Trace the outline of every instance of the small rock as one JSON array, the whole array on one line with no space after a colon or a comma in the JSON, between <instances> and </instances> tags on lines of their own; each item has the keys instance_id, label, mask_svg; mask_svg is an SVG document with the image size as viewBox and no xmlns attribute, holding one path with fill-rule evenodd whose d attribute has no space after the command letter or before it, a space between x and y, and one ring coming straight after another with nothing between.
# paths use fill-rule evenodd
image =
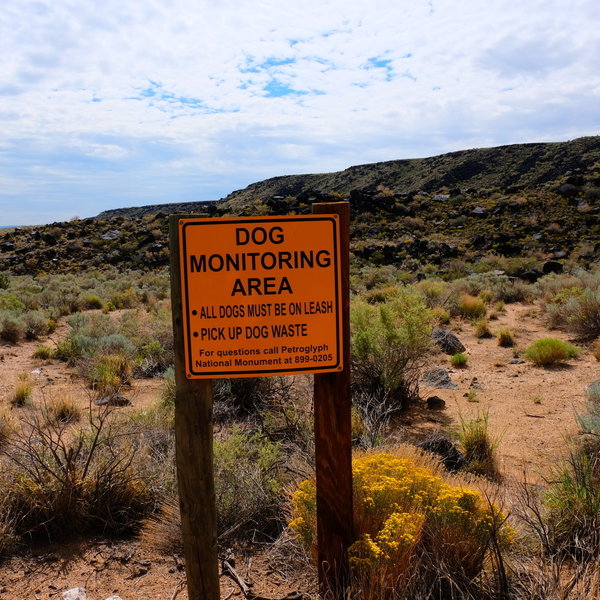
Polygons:
<instances>
[{"instance_id":1,"label":"small rock","mask_svg":"<svg viewBox=\"0 0 600 600\"><path fill-rule=\"evenodd\" d=\"M102 235L101 238L104 240L113 240L117 239L121 236L121 232L118 230L112 230Z\"/></svg>"},{"instance_id":2,"label":"small rock","mask_svg":"<svg viewBox=\"0 0 600 600\"><path fill-rule=\"evenodd\" d=\"M542 268L544 274L554 273L559 274L563 272L563 264L556 261L547 261Z\"/></svg>"},{"instance_id":3,"label":"small rock","mask_svg":"<svg viewBox=\"0 0 600 600\"><path fill-rule=\"evenodd\" d=\"M470 384L470 388L473 389L478 390L482 390L485 388L480 384L479 383L477 377L475 377L471 380Z\"/></svg>"},{"instance_id":4,"label":"small rock","mask_svg":"<svg viewBox=\"0 0 600 600\"><path fill-rule=\"evenodd\" d=\"M115 406L117 407L130 406L131 402L125 397L117 394L113 394L96 400L94 402L96 406Z\"/></svg>"},{"instance_id":5,"label":"small rock","mask_svg":"<svg viewBox=\"0 0 600 600\"><path fill-rule=\"evenodd\" d=\"M441 410L445 408L446 404L444 400L438 396L430 396L426 401L428 410Z\"/></svg>"},{"instance_id":6,"label":"small rock","mask_svg":"<svg viewBox=\"0 0 600 600\"><path fill-rule=\"evenodd\" d=\"M422 383L431 387L442 389L458 389L457 385L452 383L450 376L447 370L443 368L435 368L425 372L423 376Z\"/></svg>"},{"instance_id":7,"label":"small rock","mask_svg":"<svg viewBox=\"0 0 600 600\"><path fill-rule=\"evenodd\" d=\"M106 598L105 600L122 600L122 598L120 596L116 595L111 595L111 596Z\"/></svg>"},{"instance_id":8,"label":"small rock","mask_svg":"<svg viewBox=\"0 0 600 600\"><path fill-rule=\"evenodd\" d=\"M433 328L431 336L433 340L443 352L449 355L460 353L465 351L465 347L460 341L457 336L450 332L441 328Z\"/></svg>"},{"instance_id":9,"label":"small rock","mask_svg":"<svg viewBox=\"0 0 600 600\"><path fill-rule=\"evenodd\" d=\"M508 364L524 364L526 361L520 358L515 358L508 361Z\"/></svg>"},{"instance_id":10,"label":"small rock","mask_svg":"<svg viewBox=\"0 0 600 600\"><path fill-rule=\"evenodd\" d=\"M439 455L446 469L450 471L457 471L466 465L466 459L449 439L440 434L436 434L416 446L426 451Z\"/></svg>"},{"instance_id":11,"label":"small rock","mask_svg":"<svg viewBox=\"0 0 600 600\"><path fill-rule=\"evenodd\" d=\"M82 587L76 587L78 588L73 588L69 590L62 593L61 600L87 600L86 590Z\"/></svg>"}]
</instances>

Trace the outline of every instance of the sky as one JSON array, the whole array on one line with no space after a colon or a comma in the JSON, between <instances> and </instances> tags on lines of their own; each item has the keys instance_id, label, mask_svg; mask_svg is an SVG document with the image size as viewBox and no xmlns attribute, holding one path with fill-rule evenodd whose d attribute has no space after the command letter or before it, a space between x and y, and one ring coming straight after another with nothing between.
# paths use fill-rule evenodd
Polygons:
<instances>
[{"instance_id":1,"label":"sky","mask_svg":"<svg viewBox=\"0 0 600 600\"><path fill-rule=\"evenodd\" d=\"M562 141L600 132L600 3L595 0L263 0L3 0L0 15L0 226L38 224L92 216L107 209L158 203L215 200L258 180L286 174L330 172L369 162L430 156L461 149L527 142Z\"/></svg>"}]
</instances>

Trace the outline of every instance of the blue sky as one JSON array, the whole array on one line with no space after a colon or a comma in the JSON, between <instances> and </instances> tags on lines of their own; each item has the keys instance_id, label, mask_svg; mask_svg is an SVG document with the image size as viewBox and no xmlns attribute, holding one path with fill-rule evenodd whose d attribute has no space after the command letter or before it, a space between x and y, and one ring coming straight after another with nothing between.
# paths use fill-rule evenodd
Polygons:
<instances>
[{"instance_id":1,"label":"blue sky","mask_svg":"<svg viewBox=\"0 0 600 600\"><path fill-rule=\"evenodd\" d=\"M105 209L156 203L218 199L253 182L276 175L336 171L359 163L427 156L460 149L536 141L558 141L600 133L600 4L595 0L431 0L329 0L220 0L31 0L4 0L0 17L0 225L44 223L94 215Z\"/></svg>"}]
</instances>

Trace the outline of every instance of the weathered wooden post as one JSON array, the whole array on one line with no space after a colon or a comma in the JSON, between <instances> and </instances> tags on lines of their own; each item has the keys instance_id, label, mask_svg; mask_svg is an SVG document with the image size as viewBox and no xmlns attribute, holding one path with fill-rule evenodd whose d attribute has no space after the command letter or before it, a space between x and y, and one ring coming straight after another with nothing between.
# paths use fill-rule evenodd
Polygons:
<instances>
[{"instance_id":1,"label":"weathered wooden post","mask_svg":"<svg viewBox=\"0 0 600 600\"><path fill-rule=\"evenodd\" d=\"M354 540L351 445L351 413L349 335L349 204L345 202L313 204L313 214L337 214L340 219L341 295L343 371L336 373L316 374L314 380L314 415L316 470L318 561L319 585L324 598L344 599L349 583L348 549Z\"/></svg>"},{"instance_id":2,"label":"weathered wooden post","mask_svg":"<svg viewBox=\"0 0 600 600\"><path fill-rule=\"evenodd\" d=\"M213 463L212 379L187 379L184 352L184 334L182 318L182 303L180 265L179 216L171 216L170 221L170 250L171 296L173 320L176 388L175 417L176 459L187 583L189 600L218 600L220 596L217 547L216 518Z\"/></svg>"}]
</instances>

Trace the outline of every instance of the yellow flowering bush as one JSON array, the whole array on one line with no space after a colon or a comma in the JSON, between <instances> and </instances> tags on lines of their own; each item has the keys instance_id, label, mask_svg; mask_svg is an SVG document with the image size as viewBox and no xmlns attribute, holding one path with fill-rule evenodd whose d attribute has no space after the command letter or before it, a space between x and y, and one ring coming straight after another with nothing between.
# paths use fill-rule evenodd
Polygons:
<instances>
[{"instance_id":1,"label":"yellow flowering bush","mask_svg":"<svg viewBox=\"0 0 600 600\"><path fill-rule=\"evenodd\" d=\"M374 453L355 458L353 464L354 508L354 524L357 540L349 549L350 564L353 572L353 582L365 592L376 593L377 597L384 597L403 583L416 566L423 575L429 570L431 577L435 577L434 568L442 566L447 571L471 578L480 572L493 536L501 547L511 543L512 531L505 523L505 517L496 506L486 501L479 491L445 482L435 464L419 456L403 457L388 453ZM316 533L316 491L314 481L309 480L301 483L292 498L294 518L290 525L304 545L315 555Z\"/></svg>"}]
</instances>

